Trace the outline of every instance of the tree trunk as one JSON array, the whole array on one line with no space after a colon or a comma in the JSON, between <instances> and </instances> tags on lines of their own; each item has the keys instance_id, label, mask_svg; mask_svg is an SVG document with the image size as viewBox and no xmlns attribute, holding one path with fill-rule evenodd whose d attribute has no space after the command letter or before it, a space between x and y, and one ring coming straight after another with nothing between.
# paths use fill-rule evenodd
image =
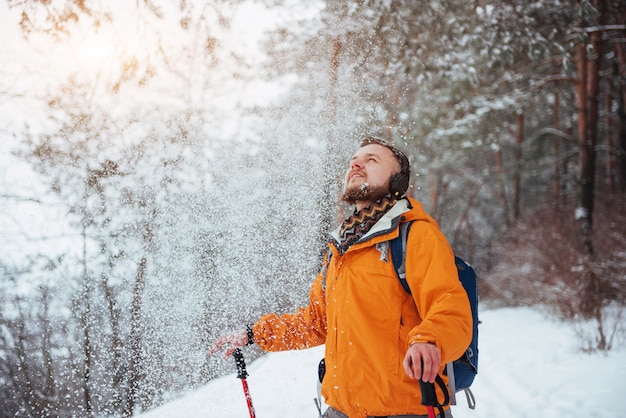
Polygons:
<instances>
[{"instance_id":1,"label":"tree trunk","mask_svg":"<svg viewBox=\"0 0 626 418\"><path fill-rule=\"evenodd\" d=\"M590 42L593 49L593 55L587 56L587 45L582 38L577 45L577 67L578 73L577 92L579 147L579 199L576 217L581 222L582 243L587 255L593 255L592 231L595 190L596 152L598 121L599 110L598 103L600 72L603 45L602 32L597 30L590 33ZM604 5L603 1L599 0L594 3L600 12L599 22L601 25ZM585 33L583 27L581 33Z\"/></svg>"},{"instance_id":2,"label":"tree trunk","mask_svg":"<svg viewBox=\"0 0 626 418\"><path fill-rule=\"evenodd\" d=\"M15 351L18 361L18 370L20 374L19 378L12 376L16 382L21 399L19 403L22 408L25 407L34 415L40 414L39 406L35 396L38 391L34 384L34 374L31 370L30 357L31 353L27 331L28 329L27 320L23 311L20 300L16 299L16 306L18 315L16 321L16 325Z\"/></svg>"},{"instance_id":3,"label":"tree trunk","mask_svg":"<svg viewBox=\"0 0 626 418\"><path fill-rule=\"evenodd\" d=\"M561 190L561 167L559 159L559 144L560 138L555 138L552 143L553 153L553 192L555 212L558 214L560 206ZM553 114L553 128L558 131L560 123L559 116L559 92L555 89L554 93ZM560 220L560 215L556 217Z\"/></svg>"},{"instance_id":4,"label":"tree trunk","mask_svg":"<svg viewBox=\"0 0 626 418\"><path fill-rule=\"evenodd\" d=\"M609 87L605 94L605 127L606 125L605 134L607 147L606 164L606 178L607 190L611 195L615 193L616 189L615 179L616 167L616 158L615 160L616 149L613 132L613 119L611 110L611 106L613 99L612 95L613 85L613 79L608 79Z\"/></svg>"},{"instance_id":5,"label":"tree trunk","mask_svg":"<svg viewBox=\"0 0 626 418\"><path fill-rule=\"evenodd\" d=\"M50 289L46 286L42 286L42 305L43 313L41 316L43 330L42 339L42 348L43 366L45 370L45 381L42 395L44 404L45 404L44 411L49 414L53 412L54 406L52 401L56 396L54 370L53 366L52 343L52 325L50 322L50 316L49 312L50 308Z\"/></svg>"},{"instance_id":6,"label":"tree trunk","mask_svg":"<svg viewBox=\"0 0 626 418\"><path fill-rule=\"evenodd\" d=\"M86 304L82 322L83 332L83 353L84 357L83 374L83 398L86 412L88 416L92 416L91 382L92 355L91 348L91 339L89 327L90 305L89 301L87 299L84 304Z\"/></svg>"},{"instance_id":7,"label":"tree trunk","mask_svg":"<svg viewBox=\"0 0 626 418\"><path fill-rule=\"evenodd\" d=\"M579 164L578 205L575 216L581 224L582 239L583 245L588 253L591 254L593 250L591 243L591 224L593 183L589 178L592 166L590 163L593 150L589 145L588 130L587 124L588 120L587 111L588 107L587 98L587 83L586 46L584 42L580 41L577 46L577 62L578 80L576 86L576 93L578 120Z\"/></svg>"},{"instance_id":8,"label":"tree trunk","mask_svg":"<svg viewBox=\"0 0 626 418\"><path fill-rule=\"evenodd\" d=\"M520 112L517 116L516 146L515 148L515 167L516 167L514 179L513 192L513 215L515 220L519 219L521 212L521 181L522 159L522 152L524 121L524 114Z\"/></svg>"},{"instance_id":9,"label":"tree trunk","mask_svg":"<svg viewBox=\"0 0 626 418\"><path fill-rule=\"evenodd\" d=\"M462 232L465 231L467 238L467 248L464 254L466 258L473 258L473 245L474 229L469 218L469 213L473 206L474 199L480 191L480 186L476 190L468 194L465 208L459 216L454 228L453 235L453 239L451 244L454 248L459 241Z\"/></svg>"},{"instance_id":10,"label":"tree trunk","mask_svg":"<svg viewBox=\"0 0 626 418\"><path fill-rule=\"evenodd\" d=\"M617 108L618 124L619 122L618 137L616 142L617 148L617 177L621 192L626 192L626 84L622 81L616 90L615 98L618 104ZM618 60L619 80L626 80L626 45L621 43L615 43L615 50Z\"/></svg>"},{"instance_id":11,"label":"tree trunk","mask_svg":"<svg viewBox=\"0 0 626 418\"><path fill-rule=\"evenodd\" d=\"M503 215L506 225L509 226L511 222L510 217L506 192L506 185L504 177L502 150L499 143L495 152L495 173L498 184L498 192L503 212Z\"/></svg>"},{"instance_id":12,"label":"tree trunk","mask_svg":"<svg viewBox=\"0 0 626 418\"><path fill-rule=\"evenodd\" d=\"M85 413L88 417L93 415L93 409L91 391L91 379L92 357L91 336L90 329L92 322L92 317L90 300L91 296L91 284L87 269L87 253L86 246L87 241L85 227L83 226L82 234L83 246L82 262L83 264L83 277L81 301L83 305L81 311L80 322L83 334L83 369L82 373L83 395Z\"/></svg>"},{"instance_id":13,"label":"tree trunk","mask_svg":"<svg viewBox=\"0 0 626 418\"><path fill-rule=\"evenodd\" d=\"M131 352L130 356L129 385L124 412L124 417L129 417L133 415L138 398L141 374L141 311L143 290L145 286L145 281L147 260L144 256L140 261L136 277L133 292L133 299L131 309L131 315L130 346Z\"/></svg>"},{"instance_id":14,"label":"tree trunk","mask_svg":"<svg viewBox=\"0 0 626 418\"><path fill-rule=\"evenodd\" d=\"M120 334L119 318L119 314L116 301L111 288L108 282L108 278L106 274L102 274L101 279L102 290L105 297L108 310L111 327L111 343L112 359L113 379L112 383L114 391L114 404L118 406L123 403L123 395L120 387L124 378L124 369L122 357L122 338Z\"/></svg>"}]
</instances>

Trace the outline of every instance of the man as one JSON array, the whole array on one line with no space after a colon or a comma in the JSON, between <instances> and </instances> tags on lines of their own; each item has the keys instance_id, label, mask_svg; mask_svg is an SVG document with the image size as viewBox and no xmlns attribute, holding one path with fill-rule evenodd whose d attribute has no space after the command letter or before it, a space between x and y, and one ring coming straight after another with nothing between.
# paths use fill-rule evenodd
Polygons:
<instances>
[{"instance_id":1,"label":"man","mask_svg":"<svg viewBox=\"0 0 626 418\"><path fill-rule=\"evenodd\" d=\"M448 383L443 371L445 364L460 357L470 343L472 331L472 316L466 294L458 279L453 253L435 221L425 212L417 201L403 196L409 185L410 171L408 159L403 153L383 140L368 136L351 161L345 179L343 200L355 206L355 211L331 235L325 264L310 290L310 303L293 314L271 314L263 316L248 330L222 336L211 346L210 353L225 349L228 356L238 347L254 342L267 351L299 349L325 344L325 361L326 371L322 384L322 393L329 407L324 416L328 418L403 417L427 417L427 408L421 405L421 394L418 379L433 383L438 374ZM410 296L401 286L391 261L388 242L398 235L398 223L414 220L407 241L406 263L407 281L412 291ZM444 398L438 387L438 399ZM452 417L448 409L445 416Z\"/></svg>"}]
</instances>

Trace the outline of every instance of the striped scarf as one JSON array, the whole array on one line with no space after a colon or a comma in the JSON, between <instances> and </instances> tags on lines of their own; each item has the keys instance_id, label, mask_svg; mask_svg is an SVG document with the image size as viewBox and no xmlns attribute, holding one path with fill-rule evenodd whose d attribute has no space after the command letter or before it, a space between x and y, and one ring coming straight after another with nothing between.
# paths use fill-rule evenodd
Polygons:
<instances>
[{"instance_id":1,"label":"striped scarf","mask_svg":"<svg viewBox=\"0 0 626 418\"><path fill-rule=\"evenodd\" d=\"M362 237L384 216L387 211L393 207L397 200L393 199L388 195L376 201L367 207L359 211L356 211L342 223L340 230L340 241L336 247L342 255L350 246L356 242Z\"/></svg>"}]
</instances>

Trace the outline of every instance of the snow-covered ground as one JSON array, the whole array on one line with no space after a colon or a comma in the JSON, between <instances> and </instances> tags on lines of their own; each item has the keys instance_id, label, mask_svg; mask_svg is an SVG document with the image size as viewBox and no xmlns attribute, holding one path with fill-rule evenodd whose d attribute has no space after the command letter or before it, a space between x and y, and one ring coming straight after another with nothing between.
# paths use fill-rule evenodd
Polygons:
<instances>
[{"instance_id":1,"label":"snow-covered ground","mask_svg":"<svg viewBox=\"0 0 626 418\"><path fill-rule=\"evenodd\" d=\"M579 350L583 344L573 327L550 319L538 311L527 308L509 308L481 311L479 373L472 387L477 403L476 410L469 410L462 395L458 405L452 408L455 418L507 418L511 417L572 418L580 417L617 418L626 417L626 349L623 345L607 354L586 354ZM316 381L317 363L323 355L323 347L317 347L309 350L270 354L247 365L250 375L247 379L257 418L314 418L318 415L313 400L316 395ZM241 383L233 374L215 380L201 388L145 414L143 418L169 417L202 418L249 418Z\"/></svg>"}]
</instances>

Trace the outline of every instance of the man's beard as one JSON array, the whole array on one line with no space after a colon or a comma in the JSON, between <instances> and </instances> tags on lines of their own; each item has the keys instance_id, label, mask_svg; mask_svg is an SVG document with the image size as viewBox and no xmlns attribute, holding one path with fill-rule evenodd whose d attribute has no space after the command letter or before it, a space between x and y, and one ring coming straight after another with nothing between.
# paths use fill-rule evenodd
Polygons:
<instances>
[{"instance_id":1,"label":"man's beard","mask_svg":"<svg viewBox=\"0 0 626 418\"><path fill-rule=\"evenodd\" d=\"M357 202L362 201L373 202L389 194L388 188L381 186L376 187L372 187L367 183L363 183L362 185L348 189L346 189L341 197L341 200L349 204L353 205Z\"/></svg>"}]
</instances>

